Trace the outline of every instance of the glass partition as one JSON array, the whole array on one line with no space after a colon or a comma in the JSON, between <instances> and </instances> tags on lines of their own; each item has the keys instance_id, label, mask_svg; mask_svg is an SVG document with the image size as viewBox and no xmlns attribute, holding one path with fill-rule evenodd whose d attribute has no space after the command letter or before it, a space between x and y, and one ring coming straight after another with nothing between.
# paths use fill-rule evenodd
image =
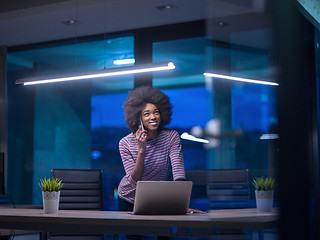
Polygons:
<instances>
[{"instance_id":1,"label":"glass partition","mask_svg":"<svg viewBox=\"0 0 320 240\"><path fill-rule=\"evenodd\" d=\"M114 63L115 60L134 58L133 47L134 42L132 36L121 36L105 40L100 39L81 41L77 43L67 42L59 43L9 52L7 68L8 78L8 107L9 111L8 122L8 144L9 148L8 159L8 192L17 203L23 203L42 204L41 192L38 183L40 178L51 176L51 169L58 168L70 168L79 169L88 168L103 169L105 195L106 202L111 199L111 203L106 204L107 208L114 208L112 204L114 190L117 186L118 176L122 169L117 145L120 137L126 129L121 111L123 101L128 90L133 89L133 75L92 80L55 84L29 86L15 85L14 81L18 78L51 74L92 70L122 66ZM117 166L117 170L113 169L114 162Z\"/></svg>"},{"instance_id":2,"label":"glass partition","mask_svg":"<svg viewBox=\"0 0 320 240\"><path fill-rule=\"evenodd\" d=\"M134 36L121 36L107 39L82 39L77 42L68 41L9 51L8 55L9 139L8 189L18 202L25 203L41 204L40 191L38 181L41 177L50 176L50 170L54 168L95 168L103 170L105 209L116 209L117 187L124 172L118 149L118 141L130 131L125 126L122 106L128 91L134 87L133 76L114 77L110 79L95 80L27 87L13 84L17 78L40 75L116 67L113 60L134 59ZM147 38L152 39L152 62L173 61L177 67L174 71L162 72L152 74L153 86L161 88L170 98L174 108L173 119L169 127L178 131L182 139L186 170L223 169L249 169L251 182L253 177L274 176L274 139L269 136L277 136L276 92L277 87L205 77L203 73L208 72L248 78L273 81L270 57L269 31L258 27L247 30L248 25L233 23L237 28L225 29L229 35L227 42L221 27L217 32L216 24L219 19L213 14L212 18L208 18L206 36L182 37L173 34L172 40L157 41L150 33ZM209 143L194 142L184 137L193 134L196 128L203 130L198 138L209 139ZM24 191L31 191L33 196L17 193L14 186L24 181L30 187ZM266 38L257 45L257 41L243 42L243 33ZM204 210L215 208L208 199L201 200L194 205ZM229 13L234 17L229 20L234 21L242 13L232 8ZM250 183L250 206L254 206L254 192ZM211 136L207 134L211 129L217 135ZM204 197L202 188L198 197ZM212 10L209 4L209 15Z\"/></svg>"},{"instance_id":3,"label":"glass partition","mask_svg":"<svg viewBox=\"0 0 320 240\"><path fill-rule=\"evenodd\" d=\"M318 157L319 101L319 29L319 21L315 17L315 7L307 14L302 15L286 1L273 1L274 7L267 1L251 1L214 0L206 2L206 15L199 21L139 29L129 33L110 37L87 36L76 41L68 40L9 48L7 56L8 140L7 187L8 193L17 204L41 204L41 194L38 182L41 177L50 177L52 168L99 169L103 171L104 196L105 210L117 210L117 187L124 173L118 147L119 140L131 131L125 126L122 105L129 91L141 83L151 83L165 92L170 98L173 105L173 120L167 127L177 130L182 140L185 166L189 180L195 180L190 207L207 211L222 209L256 207L255 194L252 180L257 177L277 177L273 206L277 208L282 201L281 210L285 213L281 220L283 233L289 232L294 235L297 231L290 224L299 224L300 228L310 230L311 234L320 234L316 227L319 222L319 161ZM14 85L17 78L118 67L114 60L133 59L137 57L141 63L152 58L152 62L173 61L177 68L173 71L150 74L139 83L139 77L130 75L105 79L37 86ZM195 176L200 177L209 172L248 169L245 184L235 185L225 191L220 185L212 187L208 182L198 184ZM248 195L241 199L235 198L227 200L216 194L222 191L230 195L235 192ZM295 211L295 203L290 200L297 195L303 202L303 208ZM277 239L277 228L265 232L269 239ZM277 83L278 79L280 86L264 83ZM260 237L250 235L254 240ZM282 197L278 191L281 187Z\"/></svg>"},{"instance_id":4,"label":"glass partition","mask_svg":"<svg viewBox=\"0 0 320 240\"><path fill-rule=\"evenodd\" d=\"M153 43L153 61L163 60L176 62L176 71L169 77L163 77L158 74L154 74L153 85L162 89L171 99L173 106L173 121L168 127L175 129L180 133L182 139L186 170L225 169L249 169L250 182L255 177L267 176L275 176L275 145L277 120L276 95L277 87L265 85L232 81L221 79L206 78L203 74L213 69L221 67L225 71L228 67L229 75L249 78L270 77L270 62L268 51L250 47L238 47L234 45L226 45L219 42L209 40L205 37L194 38L157 42ZM201 189L193 196L196 200L193 207L206 210L218 208L216 204ZM209 143L201 143L184 138L183 134L193 135L197 128L203 131L202 136L196 136L205 139L209 139ZM247 206L255 207L254 190L250 183L251 193ZM240 204L235 201L224 205L219 204L219 208L236 208ZM212 137L208 136L210 129L217 134Z\"/></svg>"}]
</instances>

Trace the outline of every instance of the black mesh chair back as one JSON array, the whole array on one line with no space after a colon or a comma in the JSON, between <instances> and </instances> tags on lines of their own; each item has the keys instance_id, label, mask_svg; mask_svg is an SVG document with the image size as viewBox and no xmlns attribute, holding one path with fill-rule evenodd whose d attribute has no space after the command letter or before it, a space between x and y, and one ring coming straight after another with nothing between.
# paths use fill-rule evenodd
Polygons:
<instances>
[{"instance_id":1,"label":"black mesh chair back","mask_svg":"<svg viewBox=\"0 0 320 240\"><path fill-rule=\"evenodd\" d=\"M208 209L221 209L244 208L250 207L250 194L249 171L248 169L207 169L205 170L190 170L186 171L187 180L193 181L193 191L196 190L197 195L208 200L209 202ZM211 236L211 239L241 239L246 240L248 239L244 231L240 229L217 229L216 234Z\"/></svg>"},{"instance_id":2,"label":"black mesh chair back","mask_svg":"<svg viewBox=\"0 0 320 240\"><path fill-rule=\"evenodd\" d=\"M103 210L102 183L102 174L101 170L97 170L67 169L52 169L51 173L52 177L61 179L64 184L61 190L60 194L60 198L59 209L72 210Z\"/></svg>"},{"instance_id":3,"label":"black mesh chair back","mask_svg":"<svg viewBox=\"0 0 320 240\"><path fill-rule=\"evenodd\" d=\"M207 169L205 170L190 170L186 171L187 180L193 181L194 189L201 198L205 198L209 200L209 207L212 209L221 209L238 208L242 208L249 207L250 203L250 194L249 169Z\"/></svg>"},{"instance_id":4,"label":"black mesh chair back","mask_svg":"<svg viewBox=\"0 0 320 240\"><path fill-rule=\"evenodd\" d=\"M221 169L217 170L213 170L207 171L207 192L209 200L248 200L250 196L249 178L249 174L248 169Z\"/></svg>"}]
</instances>

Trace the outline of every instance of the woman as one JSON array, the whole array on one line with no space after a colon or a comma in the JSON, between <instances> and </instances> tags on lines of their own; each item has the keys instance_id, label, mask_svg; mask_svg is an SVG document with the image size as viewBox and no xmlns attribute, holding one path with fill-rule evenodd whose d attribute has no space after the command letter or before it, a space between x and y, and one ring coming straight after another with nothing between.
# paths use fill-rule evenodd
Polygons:
<instances>
[{"instance_id":1,"label":"woman","mask_svg":"<svg viewBox=\"0 0 320 240\"><path fill-rule=\"evenodd\" d=\"M141 180L148 181L163 181L168 180L168 175L171 168L174 181L186 180L182 150L179 134L174 130L163 128L166 124L170 123L172 114L172 106L167 95L158 89L148 86L142 86L130 92L124 104L124 110L126 125L133 132L120 140L119 147L120 153L126 174L120 182L118 190L119 200L119 211L133 211L133 206L137 181ZM190 209L189 213L201 212L196 210Z\"/></svg>"}]
</instances>

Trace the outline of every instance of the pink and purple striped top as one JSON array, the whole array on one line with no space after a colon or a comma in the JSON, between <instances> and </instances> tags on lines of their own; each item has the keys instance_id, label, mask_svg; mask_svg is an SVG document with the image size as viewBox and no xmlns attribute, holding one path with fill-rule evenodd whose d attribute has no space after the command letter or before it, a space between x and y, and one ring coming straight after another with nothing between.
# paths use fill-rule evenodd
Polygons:
<instances>
[{"instance_id":1,"label":"pink and purple striped top","mask_svg":"<svg viewBox=\"0 0 320 240\"><path fill-rule=\"evenodd\" d=\"M179 135L175 130L167 129L163 129L157 138L147 141L146 146L144 165L143 181L167 181L171 163L173 179L175 180L180 179L186 179L183 158L181 141ZM120 140L119 145L120 153L126 174L119 183L118 192L119 197L131 203L134 203L135 191L137 182L132 179L131 175L138 153L138 144L134 135L131 133Z\"/></svg>"}]
</instances>

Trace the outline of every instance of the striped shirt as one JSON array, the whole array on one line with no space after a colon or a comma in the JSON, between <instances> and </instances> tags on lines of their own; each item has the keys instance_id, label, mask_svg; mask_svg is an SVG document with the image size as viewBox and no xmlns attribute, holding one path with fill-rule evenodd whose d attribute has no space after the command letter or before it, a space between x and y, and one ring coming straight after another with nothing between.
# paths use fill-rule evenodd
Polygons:
<instances>
[{"instance_id":1,"label":"striped shirt","mask_svg":"<svg viewBox=\"0 0 320 240\"><path fill-rule=\"evenodd\" d=\"M174 130L168 129L163 129L157 138L150 140L146 142L146 147L144 165L144 171L142 179L144 181L164 181L168 179L168 175L171 163L173 180L182 179L186 179L183 158L181 141L178 133ZM136 186L137 182L131 177L131 173L135 165L138 153L138 143L133 133L131 133L120 140L119 145L120 153L126 174L120 182L118 189L119 197L133 204L134 202Z\"/></svg>"}]
</instances>

